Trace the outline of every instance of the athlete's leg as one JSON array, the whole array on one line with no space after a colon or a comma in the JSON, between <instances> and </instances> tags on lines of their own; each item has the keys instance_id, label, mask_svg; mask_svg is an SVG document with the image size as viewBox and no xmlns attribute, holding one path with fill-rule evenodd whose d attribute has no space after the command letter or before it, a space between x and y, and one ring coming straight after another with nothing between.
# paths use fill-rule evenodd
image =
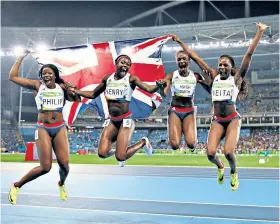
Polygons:
<instances>
[{"instance_id":1,"label":"athlete's leg","mask_svg":"<svg viewBox=\"0 0 280 224\"><path fill-rule=\"evenodd\" d=\"M241 125L241 120L239 119L235 119L231 121L231 122L228 126L226 131L226 135L224 149L225 156L229 163L231 169L230 174L231 172L231 184L232 190L236 190L238 188L239 184L237 172L236 167L236 160L234 152L238 142L239 138L240 131Z\"/></svg>"},{"instance_id":2,"label":"athlete's leg","mask_svg":"<svg viewBox=\"0 0 280 224\"><path fill-rule=\"evenodd\" d=\"M17 182L11 185L9 193L8 198L11 203L12 204L16 204L18 194L21 187L25 184L49 172L52 166L52 150L51 139L49 135L45 129L39 128L35 131L35 135L36 145L37 148L40 164L41 165L36 167L31 170Z\"/></svg>"},{"instance_id":3,"label":"athlete's leg","mask_svg":"<svg viewBox=\"0 0 280 224\"><path fill-rule=\"evenodd\" d=\"M234 152L238 142L239 138L240 131L241 125L241 120L239 119L235 119L231 121L231 122L228 126L226 132L225 143L224 148L224 152L225 156L229 163L231 169L231 173L236 173L236 162Z\"/></svg>"},{"instance_id":4,"label":"athlete's leg","mask_svg":"<svg viewBox=\"0 0 280 224\"><path fill-rule=\"evenodd\" d=\"M115 152L111 150L112 143L117 140L116 139L118 134L118 127L116 127L112 120L108 120L104 123L105 125L104 129L102 131L99 141L98 151L98 155L99 157L104 159L109 157L115 154ZM109 123L106 123L107 122Z\"/></svg>"},{"instance_id":5,"label":"athlete's leg","mask_svg":"<svg viewBox=\"0 0 280 224\"><path fill-rule=\"evenodd\" d=\"M218 157L216 153L217 153L217 150L224 132L224 129L222 125L215 121L212 121L210 129L208 136L207 145L207 154L208 160L214 164L219 168L221 169L223 168L223 164L222 163Z\"/></svg>"},{"instance_id":6,"label":"athlete's leg","mask_svg":"<svg viewBox=\"0 0 280 224\"><path fill-rule=\"evenodd\" d=\"M222 125L215 121L212 121L211 126L208 137L207 144L207 154L208 160L217 166L217 180L219 184L222 184L224 181L224 166L220 159L218 158L217 154L217 150L221 139L224 133L224 128Z\"/></svg>"},{"instance_id":7,"label":"athlete's leg","mask_svg":"<svg viewBox=\"0 0 280 224\"><path fill-rule=\"evenodd\" d=\"M195 147L195 145L197 142L197 134L196 123L196 119L195 114L190 114L184 118L183 123L183 131L185 139L185 141L189 149L190 147L191 151L194 151Z\"/></svg>"},{"instance_id":8,"label":"athlete's leg","mask_svg":"<svg viewBox=\"0 0 280 224\"><path fill-rule=\"evenodd\" d=\"M67 199L67 192L65 186L65 181L68 175L69 171L69 147L68 136L66 127L62 127L58 132L53 139L53 143L52 141L54 151L56 155L57 160L59 167L60 182L58 183L60 192L60 197L63 201Z\"/></svg>"},{"instance_id":9,"label":"athlete's leg","mask_svg":"<svg viewBox=\"0 0 280 224\"><path fill-rule=\"evenodd\" d=\"M38 128L35 135L36 145L38 153L40 164L40 166L38 166L29 171L25 176L21 178L21 180L15 183L15 186L20 188L21 187L28 182L33 180L44 174L48 173L51 169L52 165L52 147L51 138L46 130L42 128Z\"/></svg>"},{"instance_id":10,"label":"athlete's leg","mask_svg":"<svg viewBox=\"0 0 280 224\"><path fill-rule=\"evenodd\" d=\"M64 183L66 179L69 172L69 147L68 136L66 127L62 127L58 132L53 139L53 148L56 155L57 160L59 167L60 180L59 184L60 186L64 185Z\"/></svg>"},{"instance_id":11,"label":"athlete's leg","mask_svg":"<svg viewBox=\"0 0 280 224\"><path fill-rule=\"evenodd\" d=\"M122 124L119 131L116 144L116 151L115 155L117 160L121 162L126 160L133 156L135 153L145 145L145 140L143 139L138 142L135 144L128 147L130 140L135 129L135 124L133 120L131 119L125 119Z\"/></svg>"},{"instance_id":12,"label":"athlete's leg","mask_svg":"<svg viewBox=\"0 0 280 224\"><path fill-rule=\"evenodd\" d=\"M168 127L169 143L172 149L175 150L179 149L181 143L182 133L182 123L179 117L177 116L175 112L169 112L168 115Z\"/></svg>"}]
</instances>

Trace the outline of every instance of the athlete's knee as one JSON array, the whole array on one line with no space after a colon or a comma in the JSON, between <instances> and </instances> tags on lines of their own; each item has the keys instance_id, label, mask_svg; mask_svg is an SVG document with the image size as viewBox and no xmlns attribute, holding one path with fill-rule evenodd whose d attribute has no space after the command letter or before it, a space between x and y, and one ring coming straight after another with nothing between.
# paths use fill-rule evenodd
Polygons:
<instances>
[{"instance_id":1,"label":"athlete's knee","mask_svg":"<svg viewBox=\"0 0 280 224\"><path fill-rule=\"evenodd\" d=\"M213 161L215 159L216 155L216 149L212 148L213 147L208 147L207 150L207 157L209 161Z\"/></svg>"},{"instance_id":2,"label":"athlete's knee","mask_svg":"<svg viewBox=\"0 0 280 224\"><path fill-rule=\"evenodd\" d=\"M172 149L175 150L179 149L180 145L180 142L174 139L169 139L169 143Z\"/></svg>"},{"instance_id":3,"label":"athlete's knee","mask_svg":"<svg viewBox=\"0 0 280 224\"><path fill-rule=\"evenodd\" d=\"M207 157L209 161L213 161L215 159L216 155L217 154L208 154L207 152Z\"/></svg>"},{"instance_id":4,"label":"athlete's knee","mask_svg":"<svg viewBox=\"0 0 280 224\"><path fill-rule=\"evenodd\" d=\"M119 161L125 161L126 159L126 155L123 153L116 153L115 156L118 162Z\"/></svg>"},{"instance_id":5,"label":"athlete's knee","mask_svg":"<svg viewBox=\"0 0 280 224\"><path fill-rule=\"evenodd\" d=\"M195 141L188 142L186 143L189 149L195 149L196 141L194 140Z\"/></svg>"},{"instance_id":6,"label":"athlete's knee","mask_svg":"<svg viewBox=\"0 0 280 224\"><path fill-rule=\"evenodd\" d=\"M107 158L108 157L108 153L106 152L98 152L98 156L103 159Z\"/></svg>"},{"instance_id":7,"label":"athlete's knee","mask_svg":"<svg viewBox=\"0 0 280 224\"><path fill-rule=\"evenodd\" d=\"M172 144L171 142L171 148L174 150L178 150L180 148L180 144Z\"/></svg>"},{"instance_id":8,"label":"athlete's knee","mask_svg":"<svg viewBox=\"0 0 280 224\"><path fill-rule=\"evenodd\" d=\"M41 168L41 174L45 174L49 172L50 171L52 167L52 163L46 163L42 164L40 168Z\"/></svg>"},{"instance_id":9,"label":"athlete's knee","mask_svg":"<svg viewBox=\"0 0 280 224\"><path fill-rule=\"evenodd\" d=\"M234 159L235 157L233 152L231 151L229 152L228 150L226 153L225 151L225 156L228 161L229 159L229 161Z\"/></svg>"}]
</instances>

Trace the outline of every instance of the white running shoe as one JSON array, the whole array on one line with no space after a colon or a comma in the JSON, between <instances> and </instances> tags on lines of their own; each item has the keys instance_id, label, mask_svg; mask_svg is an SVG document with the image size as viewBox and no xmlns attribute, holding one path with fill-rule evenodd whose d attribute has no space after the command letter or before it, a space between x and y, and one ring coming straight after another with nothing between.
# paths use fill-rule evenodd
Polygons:
<instances>
[{"instance_id":1,"label":"white running shoe","mask_svg":"<svg viewBox=\"0 0 280 224\"><path fill-rule=\"evenodd\" d=\"M119 161L119 166L122 167L124 167L125 163L125 161L121 161L120 163Z\"/></svg>"},{"instance_id":2,"label":"white running shoe","mask_svg":"<svg viewBox=\"0 0 280 224\"><path fill-rule=\"evenodd\" d=\"M153 149L147 137L145 137L141 138L145 140L145 144L144 147L143 147L146 152L147 156L152 156L153 153Z\"/></svg>"}]
</instances>

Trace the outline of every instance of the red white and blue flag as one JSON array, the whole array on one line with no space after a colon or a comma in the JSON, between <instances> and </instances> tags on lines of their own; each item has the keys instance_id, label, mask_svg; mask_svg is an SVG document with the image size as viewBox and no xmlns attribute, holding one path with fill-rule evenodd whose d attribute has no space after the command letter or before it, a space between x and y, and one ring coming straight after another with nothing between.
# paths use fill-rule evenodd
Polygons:
<instances>
[{"instance_id":1,"label":"red white and blue flag","mask_svg":"<svg viewBox=\"0 0 280 224\"><path fill-rule=\"evenodd\" d=\"M134 39L135 40L116 41L63 48L49 50L42 52L36 52L31 54L39 64L46 64L50 63L55 65L59 68L61 77L64 81L72 83L82 90L93 90L102 80L104 76L114 73L116 71L115 60L119 54L126 54L130 56L132 60L132 65L128 73L138 76L144 82L148 84L155 84L156 80L164 78L165 74L161 56L162 47L171 37L169 35L156 38ZM67 101L63 111L64 118L68 125L72 125L78 114L90 107L95 108L100 116L104 118L108 118L108 109L106 100L103 93L94 100L82 98L82 103L72 102ZM162 99L158 93L150 94L141 90L136 88L133 94L130 104L130 109L132 113L132 117L138 119L149 117L152 113L152 101L158 108Z\"/></svg>"}]
</instances>

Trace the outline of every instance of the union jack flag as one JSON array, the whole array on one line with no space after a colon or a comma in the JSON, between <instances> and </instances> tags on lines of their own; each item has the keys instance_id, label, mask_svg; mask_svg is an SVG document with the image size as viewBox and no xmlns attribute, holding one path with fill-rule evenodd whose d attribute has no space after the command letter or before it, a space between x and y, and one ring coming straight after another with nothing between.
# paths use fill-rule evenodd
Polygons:
<instances>
[{"instance_id":1,"label":"union jack flag","mask_svg":"<svg viewBox=\"0 0 280 224\"><path fill-rule=\"evenodd\" d=\"M56 65L59 68L61 77L66 81L75 85L82 90L93 90L102 80L104 76L114 73L116 71L115 60L119 54L126 54L130 56L132 60L132 64L129 73L138 76L144 82L148 84L155 84L156 80L164 78L165 75L161 57L161 51L163 46L171 37L168 35L155 38L136 39L121 41L115 41L93 44L55 49L48 50L43 52L35 52L31 54L37 61L41 65L49 63ZM90 107L95 108L101 117L108 118L108 112L107 103L103 93L94 100L82 98L82 103L72 102L66 102L63 111L64 119L68 125L72 125L78 114ZM162 98L158 93L151 94L136 88L133 94L130 104L130 108L133 118L146 118L150 116L153 111L152 106L153 102L156 107L160 105Z\"/></svg>"}]
</instances>

